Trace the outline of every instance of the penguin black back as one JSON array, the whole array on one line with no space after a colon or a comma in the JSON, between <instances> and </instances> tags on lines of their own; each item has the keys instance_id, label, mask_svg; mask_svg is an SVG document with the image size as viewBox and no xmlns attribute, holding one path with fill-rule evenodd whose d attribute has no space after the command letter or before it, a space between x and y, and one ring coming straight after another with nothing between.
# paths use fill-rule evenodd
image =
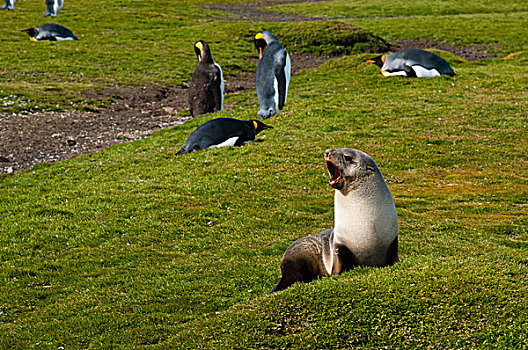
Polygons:
<instances>
[{"instance_id":1,"label":"penguin black back","mask_svg":"<svg viewBox=\"0 0 528 350\"><path fill-rule=\"evenodd\" d=\"M217 118L208 121L200 126L190 134L182 148L177 154L189 153L207 148L229 146L240 146L248 142L254 141L257 134L263 130L273 127L267 125L257 120L241 120L230 118Z\"/></svg>"},{"instance_id":2,"label":"penguin black back","mask_svg":"<svg viewBox=\"0 0 528 350\"><path fill-rule=\"evenodd\" d=\"M208 43L200 39L194 45L194 50L199 61L194 71L190 82L188 99L190 112L193 117L206 113L210 113L222 110L223 106L224 81L221 67L213 59Z\"/></svg>"}]
</instances>

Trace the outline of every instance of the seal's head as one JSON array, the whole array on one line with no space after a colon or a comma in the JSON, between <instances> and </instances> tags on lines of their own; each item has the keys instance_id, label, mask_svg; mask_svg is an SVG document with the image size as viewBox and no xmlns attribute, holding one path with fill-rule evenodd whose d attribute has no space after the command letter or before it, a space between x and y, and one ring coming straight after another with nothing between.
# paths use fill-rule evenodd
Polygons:
<instances>
[{"instance_id":1,"label":"seal's head","mask_svg":"<svg viewBox=\"0 0 528 350\"><path fill-rule=\"evenodd\" d=\"M341 191L345 194L349 192L350 190L359 186L365 178L369 177L377 171L377 165L371 157L360 151L347 148L341 148L339 149L325 150L324 159L330 176L329 185L335 189Z\"/></svg>"}]
</instances>

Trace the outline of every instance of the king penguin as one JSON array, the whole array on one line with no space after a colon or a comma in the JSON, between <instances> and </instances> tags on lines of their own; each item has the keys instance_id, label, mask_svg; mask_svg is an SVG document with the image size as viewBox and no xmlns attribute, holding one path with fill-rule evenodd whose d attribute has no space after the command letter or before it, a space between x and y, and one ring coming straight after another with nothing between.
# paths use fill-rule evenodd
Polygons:
<instances>
[{"instance_id":1,"label":"king penguin","mask_svg":"<svg viewBox=\"0 0 528 350\"><path fill-rule=\"evenodd\" d=\"M259 60L256 73L256 90L260 106L258 114L260 119L266 119L280 112L285 105L291 73L291 63L290 56L277 39L269 31L263 31L256 34L254 40L254 44L259 54Z\"/></svg>"},{"instance_id":2,"label":"king penguin","mask_svg":"<svg viewBox=\"0 0 528 350\"><path fill-rule=\"evenodd\" d=\"M200 126L190 134L182 148L177 154L184 154L208 148L228 146L240 146L246 143L254 141L257 134L266 129L273 128L257 120L248 120L248 121L229 118L217 118L208 121Z\"/></svg>"},{"instance_id":3,"label":"king penguin","mask_svg":"<svg viewBox=\"0 0 528 350\"><path fill-rule=\"evenodd\" d=\"M6 10L6 9L10 11L14 10L14 3L18 0L5 0L4 6L1 7L0 10Z\"/></svg>"},{"instance_id":4,"label":"king penguin","mask_svg":"<svg viewBox=\"0 0 528 350\"><path fill-rule=\"evenodd\" d=\"M222 70L219 64L215 63L212 57L209 46L205 41L201 40L194 43L194 49L199 61L193 73L190 84L188 97L190 112L193 117L207 113L215 112L223 109L224 80Z\"/></svg>"},{"instance_id":5,"label":"king penguin","mask_svg":"<svg viewBox=\"0 0 528 350\"><path fill-rule=\"evenodd\" d=\"M47 9L44 15L44 17L49 17L47 16L56 17L57 13L61 10L63 6L64 0L46 0L46 5Z\"/></svg>"},{"instance_id":6,"label":"king penguin","mask_svg":"<svg viewBox=\"0 0 528 350\"><path fill-rule=\"evenodd\" d=\"M400 75L410 77L433 77L441 75L445 75L454 76L455 74L449 63L439 56L427 51L419 49L406 49L387 55L381 55L361 62L373 63L379 67L382 74L386 76Z\"/></svg>"},{"instance_id":7,"label":"king penguin","mask_svg":"<svg viewBox=\"0 0 528 350\"><path fill-rule=\"evenodd\" d=\"M41 26L36 28L32 27L21 31L27 33L32 41L44 41L42 40L53 41L78 40L72 31L65 27L55 24L45 24Z\"/></svg>"}]
</instances>

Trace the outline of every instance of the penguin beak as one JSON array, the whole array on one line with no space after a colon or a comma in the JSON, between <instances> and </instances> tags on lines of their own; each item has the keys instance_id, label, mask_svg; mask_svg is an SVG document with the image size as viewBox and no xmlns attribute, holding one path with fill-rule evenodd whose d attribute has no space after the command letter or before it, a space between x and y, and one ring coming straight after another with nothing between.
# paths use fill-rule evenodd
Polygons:
<instances>
[{"instance_id":1,"label":"penguin beak","mask_svg":"<svg viewBox=\"0 0 528 350\"><path fill-rule=\"evenodd\" d=\"M194 48L195 53L199 61L199 63L202 59L202 55L203 47L202 43L198 41L198 42L195 43Z\"/></svg>"},{"instance_id":2,"label":"penguin beak","mask_svg":"<svg viewBox=\"0 0 528 350\"><path fill-rule=\"evenodd\" d=\"M261 47L259 47L259 59L261 59L263 55L263 48Z\"/></svg>"},{"instance_id":3,"label":"penguin beak","mask_svg":"<svg viewBox=\"0 0 528 350\"><path fill-rule=\"evenodd\" d=\"M263 129L273 129L274 127L266 125L265 126L264 124Z\"/></svg>"},{"instance_id":4,"label":"penguin beak","mask_svg":"<svg viewBox=\"0 0 528 350\"><path fill-rule=\"evenodd\" d=\"M362 60L361 62L374 63L376 62L371 59L364 59L366 60Z\"/></svg>"}]
</instances>

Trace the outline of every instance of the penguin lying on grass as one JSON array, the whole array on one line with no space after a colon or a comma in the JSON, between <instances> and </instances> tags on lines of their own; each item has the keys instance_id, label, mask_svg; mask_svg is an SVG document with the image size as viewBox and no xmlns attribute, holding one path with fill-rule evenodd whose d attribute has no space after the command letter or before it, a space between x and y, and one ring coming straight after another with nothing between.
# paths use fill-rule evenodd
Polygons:
<instances>
[{"instance_id":1,"label":"penguin lying on grass","mask_svg":"<svg viewBox=\"0 0 528 350\"><path fill-rule=\"evenodd\" d=\"M266 119L280 112L284 106L286 101L288 88L291 74L291 61L289 55L277 39L269 31L265 31L255 34L254 43L255 47L259 53L259 60L256 73L256 89L260 107L258 114L260 119Z\"/></svg>"},{"instance_id":2,"label":"penguin lying on grass","mask_svg":"<svg viewBox=\"0 0 528 350\"><path fill-rule=\"evenodd\" d=\"M56 17L57 13L61 10L63 6L64 0L46 0L46 4L47 10L44 15L44 17L49 17L47 16Z\"/></svg>"},{"instance_id":3,"label":"penguin lying on grass","mask_svg":"<svg viewBox=\"0 0 528 350\"><path fill-rule=\"evenodd\" d=\"M189 91L189 103L191 115L194 117L202 114L215 112L223 109L224 80L221 67L213 61L209 46L205 41L201 40L194 43L194 49L199 61L193 73L190 84Z\"/></svg>"},{"instance_id":4,"label":"penguin lying on grass","mask_svg":"<svg viewBox=\"0 0 528 350\"><path fill-rule=\"evenodd\" d=\"M5 0L4 6L1 7L0 10L6 10L6 9L10 11L14 10L14 3L18 0Z\"/></svg>"},{"instance_id":5,"label":"penguin lying on grass","mask_svg":"<svg viewBox=\"0 0 528 350\"><path fill-rule=\"evenodd\" d=\"M42 40L53 41L78 40L71 30L62 26L55 24L45 24L41 26L36 28L32 27L21 31L27 33L32 41L44 41Z\"/></svg>"},{"instance_id":6,"label":"penguin lying on grass","mask_svg":"<svg viewBox=\"0 0 528 350\"><path fill-rule=\"evenodd\" d=\"M184 154L208 148L228 146L240 146L246 143L254 141L257 134L263 130L273 127L267 125L257 120L248 120L248 121L229 118L217 118L208 121L200 126L194 131L190 135L181 149L177 154Z\"/></svg>"},{"instance_id":7,"label":"penguin lying on grass","mask_svg":"<svg viewBox=\"0 0 528 350\"><path fill-rule=\"evenodd\" d=\"M373 63L379 67L382 74L386 76L400 75L410 77L433 77L441 75L445 75L454 76L455 74L449 63L439 56L427 51L419 49L406 49L387 55L382 55L369 59L363 60L363 62Z\"/></svg>"}]
</instances>

